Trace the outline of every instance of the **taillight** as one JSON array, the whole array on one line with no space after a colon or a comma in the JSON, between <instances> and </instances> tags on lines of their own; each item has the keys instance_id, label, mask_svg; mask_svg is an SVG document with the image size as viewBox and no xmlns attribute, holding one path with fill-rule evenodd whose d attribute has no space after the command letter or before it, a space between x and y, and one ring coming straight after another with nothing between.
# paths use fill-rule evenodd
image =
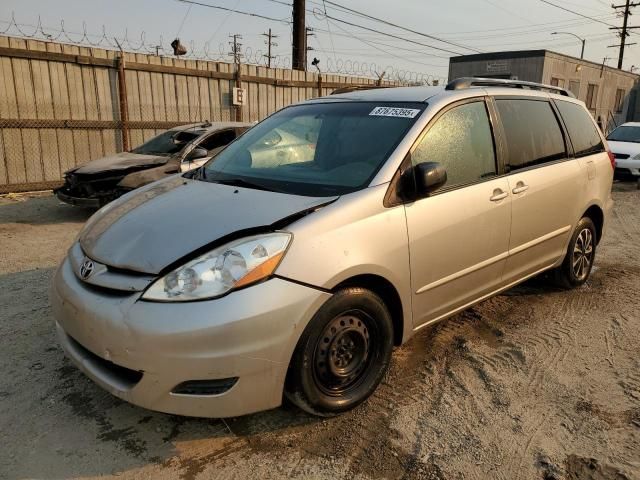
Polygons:
<instances>
[{"instance_id":1,"label":"taillight","mask_svg":"<svg viewBox=\"0 0 640 480\"><path fill-rule=\"evenodd\" d=\"M615 156L613 152L609 151L607 151L611 164L612 168L616 169L615 168L615 164L616 164L615 160Z\"/></svg>"}]
</instances>

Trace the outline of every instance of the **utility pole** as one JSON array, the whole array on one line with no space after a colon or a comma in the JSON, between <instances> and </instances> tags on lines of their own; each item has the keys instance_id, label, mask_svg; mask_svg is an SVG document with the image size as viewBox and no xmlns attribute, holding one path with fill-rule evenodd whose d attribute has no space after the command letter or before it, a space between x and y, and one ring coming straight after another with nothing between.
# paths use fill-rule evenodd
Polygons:
<instances>
[{"instance_id":1,"label":"utility pole","mask_svg":"<svg viewBox=\"0 0 640 480\"><path fill-rule=\"evenodd\" d=\"M310 36L314 36L313 29L309 27L305 27L305 53L304 60L305 70L308 63L307 54L310 51L314 50L314 48L309 46L308 44L309 44L308 40Z\"/></svg>"},{"instance_id":2,"label":"utility pole","mask_svg":"<svg viewBox=\"0 0 640 480\"><path fill-rule=\"evenodd\" d=\"M229 55L233 56L235 67L235 80L233 108L235 109L235 120L239 122L243 121L242 114L242 103L235 103L235 91L242 92L242 85L241 66L240 64L242 55L240 49L242 45L237 41L243 37L239 34L229 35L234 40L230 43L232 50Z\"/></svg>"},{"instance_id":3,"label":"utility pole","mask_svg":"<svg viewBox=\"0 0 640 480\"><path fill-rule=\"evenodd\" d=\"M631 29L640 28L637 26L628 26L628 18L631 14L631 9L639 5L640 3L633 3L629 0L626 0L625 5L612 5L612 8L617 11L619 9L624 9L623 16L623 23L622 27L609 27L613 30L620 30L619 35L621 40L619 45L613 45L608 47L619 47L618 64L618 69L622 69L623 65L624 53L625 47L633 44L626 44L626 38L630 35L627 30Z\"/></svg>"},{"instance_id":4,"label":"utility pole","mask_svg":"<svg viewBox=\"0 0 640 480\"><path fill-rule=\"evenodd\" d=\"M239 67L240 62L242 55L240 48L243 45L237 42L242 39L242 36L238 34L230 35L230 37L234 40L230 43L232 51L228 54L233 57L235 64Z\"/></svg>"},{"instance_id":5,"label":"utility pole","mask_svg":"<svg viewBox=\"0 0 640 480\"><path fill-rule=\"evenodd\" d=\"M273 42L272 39L277 38L279 37L276 35L272 35L272 31L270 27L268 33L263 33L262 35L268 38L264 41L268 46L268 54L263 56L267 58L267 67L271 69L271 62L273 58L275 58L276 57L272 55L272 49L271 51L272 46L278 46L278 44Z\"/></svg>"},{"instance_id":6,"label":"utility pole","mask_svg":"<svg viewBox=\"0 0 640 480\"><path fill-rule=\"evenodd\" d=\"M306 71L306 39L305 16L305 0L293 0L293 28L292 35L293 39L292 50L292 68L298 70Z\"/></svg>"}]
</instances>

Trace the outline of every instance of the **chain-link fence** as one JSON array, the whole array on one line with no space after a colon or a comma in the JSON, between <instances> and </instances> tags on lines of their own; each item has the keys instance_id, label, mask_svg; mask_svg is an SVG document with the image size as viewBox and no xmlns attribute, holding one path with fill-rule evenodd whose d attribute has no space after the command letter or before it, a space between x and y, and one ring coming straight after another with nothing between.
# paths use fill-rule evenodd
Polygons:
<instances>
[{"instance_id":1,"label":"chain-link fence","mask_svg":"<svg viewBox=\"0 0 640 480\"><path fill-rule=\"evenodd\" d=\"M135 105L141 117L123 123L117 111L106 116L96 108L57 106L57 118L41 118L48 108L50 114L53 107L49 105L38 105L33 110L21 108L20 115L0 119L0 193L53 188L61 183L65 171L99 158L114 155L125 150L133 149L164 130L179 125L213 120L211 113L182 108L165 110L166 116L176 120L141 120L151 118L157 109L154 105ZM227 113L226 120L231 118Z\"/></svg>"}]
</instances>

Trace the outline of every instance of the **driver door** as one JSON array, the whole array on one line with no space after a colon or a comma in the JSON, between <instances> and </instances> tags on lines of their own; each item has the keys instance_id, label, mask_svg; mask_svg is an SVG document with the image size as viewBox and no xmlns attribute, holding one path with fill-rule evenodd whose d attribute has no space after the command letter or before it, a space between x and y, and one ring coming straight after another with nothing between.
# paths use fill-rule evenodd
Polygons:
<instances>
[{"instance_id":1,"label":"driver door","mask_svg":"<svg viewBox=\"0 0 640 480\"><path fill-rule=\"evenodd\" d=\"M429 125L411 152L411 159L414 166L422 162L438 162L447 170L447 183L429 196L405 205L409 241L414 327L418 327L442 317L499 288L508 250L511 220L511 198L507 179L498 177L496 153L490 118L484 98L475 98L451 105L441 112Z\"/></svg>"}]
</instances>

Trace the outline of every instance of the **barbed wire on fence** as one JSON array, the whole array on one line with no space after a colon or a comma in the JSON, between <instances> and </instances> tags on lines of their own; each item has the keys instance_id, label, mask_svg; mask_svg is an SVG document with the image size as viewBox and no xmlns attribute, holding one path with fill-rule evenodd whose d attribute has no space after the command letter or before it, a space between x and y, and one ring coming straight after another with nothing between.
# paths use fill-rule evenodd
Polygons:
<instances>
[{"instance_id":1,"label":"barbed wire on fence","mask_svg":"<svg viewBox=\"0 0 640 480\"><path fill-rule=\"evenodd\" d=\"M82 22L82 31L76 32L69 30L65 25L65 21L61 19L59 27L45 26L39 15L36 24L19 23L13 12L9 20L0 20L0 35L63 43L77 46L110 50L121 50L129 52L174 57L171 49L165 47L165 39L161 34L156 42L148 40L145 30L133 37L126 28L121 36L109 34L103 24L100 33L89 33L86 22ZM408 70L389 65L384 65L374 62L337 58L327 55L320 63L321 73L363 77L378 79L382 74L385 81L414 85L432 85L444 82L447 78L427 73ZM193 41L188 41L187 54L180 58L221 62L233 61L228 46L224 43L212 44L207 42L200 46ZM266 66L266 50L245 46L241 50L242 63L259 66ZM273 55L271 66L277 68L290 69L292 64L290 55Z\"/></svg>"}]
</instances>

